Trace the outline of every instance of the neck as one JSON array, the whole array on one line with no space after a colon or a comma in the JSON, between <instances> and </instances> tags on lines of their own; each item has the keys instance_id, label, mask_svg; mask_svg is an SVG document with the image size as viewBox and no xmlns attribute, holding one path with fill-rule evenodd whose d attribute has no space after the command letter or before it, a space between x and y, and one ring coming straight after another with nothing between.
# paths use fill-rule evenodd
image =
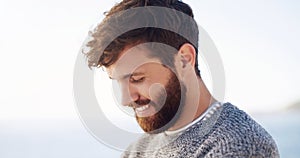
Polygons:
<instances>
[{"instance_id":1,"label":"neck","mask_svg":"<svg viewBox=\"0 0 300 158\"><path fill-rule=\"evenodd\" d=\"M200 77L197 77L197 81L196 81L198 86L195 86L195 83L189 82L187 82L186 87L187 88L186 97L185 103L180 116L176 123L168 130L171 131L176 130L181 128L187 125L196 119L204 113L212 103L216 102L216 101L209 92L207 88Z\"/></svg>"}]
</instances>

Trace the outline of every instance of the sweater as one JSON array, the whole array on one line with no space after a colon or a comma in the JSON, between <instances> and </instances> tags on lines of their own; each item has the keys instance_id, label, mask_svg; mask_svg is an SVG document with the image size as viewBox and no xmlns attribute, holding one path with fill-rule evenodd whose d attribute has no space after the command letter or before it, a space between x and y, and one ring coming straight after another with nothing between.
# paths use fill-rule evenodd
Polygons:
<instances>
[{"instance_id":1,"label":"sweater","mask_svg":"<svg viewBox=\"0 0 300 158\"><path fill-rule=\"evenodd\" d=\"M276 158L280 156L275 142L268 132L256 122L247 114L230 103L225 103L220 107L207 119L202 119L180 133L168 135L164 132L157 134L150 134L146 133L134 143L130 145L126 151L121 156L125 158L205 158L231 158L235 157L240 158L248 157L255 158Z\"/></svg>"}]
</instances>

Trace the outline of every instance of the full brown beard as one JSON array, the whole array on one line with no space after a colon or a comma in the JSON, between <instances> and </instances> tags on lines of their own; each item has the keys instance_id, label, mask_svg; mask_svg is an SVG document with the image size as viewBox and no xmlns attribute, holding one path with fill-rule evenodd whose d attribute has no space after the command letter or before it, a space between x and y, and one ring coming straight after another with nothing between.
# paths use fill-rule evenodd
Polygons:
<instances>
[{"instance_id":1,"label":"full brown beard","mask_svg":"<svg viewBox=\"0 0 300 158\"><path fill-rule=\"evenodd\" d=\"M136 114L136 119L141 128L146 132L152 134L163 132L173 126L178 119L181 113L182 109L182 105L185 101L185 94L186 90L184 84L180 85L180 82L174 73L173 72L167 84L165 90L166 88L167 97L165 103L161 109L155 114L151 116L147 117L138 117ZM135 103L148 103L152 106L157 107L152 101L148 100L143 100L145 101L138 101ZM164 96L162 95L157 95L160 96Z\"/></svg>"}]
</instances>

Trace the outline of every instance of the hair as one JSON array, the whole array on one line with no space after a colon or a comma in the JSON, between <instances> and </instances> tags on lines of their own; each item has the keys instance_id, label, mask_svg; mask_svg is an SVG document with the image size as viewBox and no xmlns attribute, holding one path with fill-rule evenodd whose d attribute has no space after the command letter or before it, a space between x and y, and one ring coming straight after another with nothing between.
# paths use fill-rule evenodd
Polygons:
<instances>
[{"instance_id":1,"label":"hair","mask_svg":"<svg viewBox=\"0 0 300 158\"><path fill-rule=\"evenodd\" d=\"M122 34L109 43L107 47L103 48L103 41L107 41L111 36L113 29L107 29L103 30L103 25L108 22L111 17L122 11L139 7L150 6L164 7L174 9L183 13L193 18L194 18L193 12L190 6L178 0L124 0L112 7L110 11L104 13L105 19L96 27L94 32L90 32L92 40L87 43L86 46L89 47L89 51L85 53L88 60L89 67L102 67L100 66L108 67L117 61L120 53L124 48L129 46L132 47L139 44L151 42L161 43L166 44L179 50L182 45L186 43L192 44L196 52L195 65L195 71L196 75L200 76L200 72L198 68L198 59L197 61L198 53L198 29L197 25L188 25L183 22L185 21L179 21L180 26L173 26L174 23L172 18L166 18L161 22L165 22L168 27L177 27L173 30L181 29L184 33L189 35L195 42L191 42L185 38L178 34L172 31L160 28L148 27L139 28L131 30ZM133 17L139 12L131 15L125 19L121 20L128 20ZM173 16L179 16L178 14Z\"/></svg>"}]
</instances>

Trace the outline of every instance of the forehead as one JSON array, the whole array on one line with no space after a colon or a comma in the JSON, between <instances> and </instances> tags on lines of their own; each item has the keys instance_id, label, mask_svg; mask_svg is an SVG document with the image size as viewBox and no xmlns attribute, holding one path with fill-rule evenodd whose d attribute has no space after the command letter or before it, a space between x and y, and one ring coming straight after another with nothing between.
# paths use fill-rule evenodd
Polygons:
<instances>
[{"instance_id":1,"label":"forehead","mask_svg":"<svg viewBox=\"0 0 300 158\"><path fill-rule=\"evenodd\" d=\"M139 70L143 69L143 66L150 63L156 63L161 64L161 63L158 57L155 57L151 54L153 53L152 51L154 50L148 50L150 49L144 45L146 44L142 44L134 47L127 47L121 52L117 61L113 64L107 68L108 75L112 78L120 78L121 76L125 76L129 74L131 74Z\"/></svg>"}]
</instances>

